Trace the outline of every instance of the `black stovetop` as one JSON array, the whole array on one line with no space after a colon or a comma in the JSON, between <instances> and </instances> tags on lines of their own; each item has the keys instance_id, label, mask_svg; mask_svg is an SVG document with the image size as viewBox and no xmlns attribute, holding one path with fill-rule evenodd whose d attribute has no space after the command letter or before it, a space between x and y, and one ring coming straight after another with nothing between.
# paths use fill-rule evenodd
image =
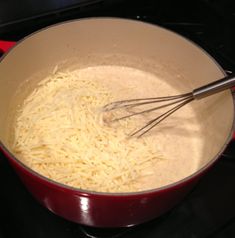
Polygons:
<instances>
[{"instance_id":1,"label":"black stovetop","mask_svg":"<svg viewBox=\"0 0 235 238\"><path fill-rule=\"evenodd\" d=\"M85 227L65 220L53 214L37 203L26 190L2 154L0 156L0 238L11 238L15 237L32 238L45 238L49 237L66 238L90 237L151 238L207 238L235 238L235 142L231 142L221 158L216 164L185 199L172 210L163 216L145 224L130 228L114 229L98 229ZM82 17L95 16L113 16L129 18L154 23L180 33L198 44L212 55L229 74L235 71L235 2L231 0L200 0L196 1L150 0L142 1L138 0L86 1L73 1L73 7L65 6L51 10L52 5L47 9L46 3L41 10L47 14L33 15L29 18L20 16L15 16L19 21L12 21L13 16L4 18L5 22L2 26L0 13L0 39L11 40L17 40L38 29L56 22ZM11 0L12 6L18 1ZM57 0L57 6L62 1ZM17 11L12 11L12 14L17 14ZM8 5L7 12L10 9Z\"/></svg>"}]
</instances>

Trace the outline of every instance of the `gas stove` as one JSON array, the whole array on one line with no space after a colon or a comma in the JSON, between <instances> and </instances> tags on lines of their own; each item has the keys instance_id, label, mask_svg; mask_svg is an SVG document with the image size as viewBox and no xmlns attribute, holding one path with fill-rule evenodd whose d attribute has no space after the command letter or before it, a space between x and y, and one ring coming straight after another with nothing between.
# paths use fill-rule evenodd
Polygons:
<instances>
[{"instance_id":1,"label":"gas stove","mask_svg":"<svg viewBox=\"0 0 235 238\"><path fill-rule=\"evenodd\" d=\"M144 237L149 238L157 237L184 238L231 238L235 236L235 140L231 142L219 160L186 198L172 210L161 217L147 223L128 228L108 229L92 228L73 223L54 215L36 202L22 184L15 173L11 168L3 154L0 154L0 185L1 189L0 200L0 238L22 237L27 238L51 237L64 238L75 237L126 238L131 237L140 238ZM138 0L86 1L48 1L39 5L31 3L26 5L27 1L22 1L25 5L24 12L14 12L13 7L18 1L1 1L0 6L0 39L5 40L17 41L36 30L54 23L77 18L96 16L109 16L129 18L156 24L172 30L190 39L207 51L214 57L228 74L235 72L235 3L231 0L204 0L192 1L154 0L142 1Z\"/></svg>"}]
</instances>

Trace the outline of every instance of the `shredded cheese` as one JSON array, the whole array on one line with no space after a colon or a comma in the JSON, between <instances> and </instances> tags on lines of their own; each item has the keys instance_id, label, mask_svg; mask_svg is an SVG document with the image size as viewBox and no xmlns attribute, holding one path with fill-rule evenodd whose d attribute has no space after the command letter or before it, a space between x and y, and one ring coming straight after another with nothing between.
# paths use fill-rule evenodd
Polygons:
<instances>
[{"instance_id":1,"label":"shredded cheese","mask_svg":"<svg viewBox=\"0 0 235 238\"><path fill-rule=\"evenodd\" d=\"M145 137L138 139L128 139L126 135L136 128L135 121L131 120L118 121L113 125L106 126L105 123L100 123L101 119L100 108L113 100L112 91L107 88L98 80L92 80L80 77L79 70L70 72L57 72L57 68L54 73L40 82L33 92L25 99L17 114L14 131L14 141L12 145L13 150L22 162L39 173L53 180L73 187L102 192L123 192L140 191L143 189L141 185L141 179L154 173L156 165L162 158L151 138Z\"/></svg>"}]
</instances>

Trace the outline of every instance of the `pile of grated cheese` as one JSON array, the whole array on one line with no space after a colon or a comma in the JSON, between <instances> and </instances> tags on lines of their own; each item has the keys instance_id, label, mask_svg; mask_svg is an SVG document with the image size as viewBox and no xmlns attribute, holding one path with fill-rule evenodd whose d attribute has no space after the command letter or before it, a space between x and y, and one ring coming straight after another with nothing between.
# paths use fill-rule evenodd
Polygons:
<instances>
[{"instance_id":1,"label":"pile of grated cheese","mask_svg":"<svg viewBox=\"0 0 235 238\"><path fill-rule=\"evenodd\" d=\"M143 137L139 139L128 139L127 135L136 128L135 120L124 120L108 126L100 122L101 115L100 108L113 100L112 91L107 88L98 80L94 80L82 78L77 69L77 71L55 73L40 82L33 92L25 99L17 114L14 131L14 140L12 144L12 149L19 159L28 166L37 172L53 180L73 187L102 192L126 192L139 191L143 190L141 183L142 179L147 177L154 173L157 163L163 158L150 137Z\"/></svg>"}]
</instances>

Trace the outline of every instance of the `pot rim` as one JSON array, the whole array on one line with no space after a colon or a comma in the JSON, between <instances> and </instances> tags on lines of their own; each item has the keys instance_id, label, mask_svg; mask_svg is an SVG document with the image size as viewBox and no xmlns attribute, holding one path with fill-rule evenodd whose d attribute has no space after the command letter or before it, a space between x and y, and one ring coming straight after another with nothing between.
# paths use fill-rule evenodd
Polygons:
<instances>
[{"instance_id":1,"label":"pot rim","mask_svg":"<svg viewBox=\"0 0 235 238\"><path fill-rule=\"evenodd\" d=\"M233 104L234 108L233 113L233 121L232 126L228 135L223 145L217 154L205 165L195 172L182 179L172 183L159 187L151 189L135 192L101 192L83 189L74 187L60 183L40 174L29 167L22 162L13 155L0 140L0 147L10 160L13 160L25 170L36 177L38 179L45 184L51 186L56 187L61 190L73 192L77 194L81 194L84 196L90 196L95 195L100 196L123 197L138 196L150 194L157 193L177 187L186 183L201 174L213 165L219 158L229 143L232 137L235 126L235 96L232 92L230 89L233 99ZM132 22L138 24L145 24L143 25L159 28L172 34L181 39L190 43L196 47L204 54L211 59L221 72L225 76L227 76L225 72L219 64L209 53L196 43L189 39L184 36L177 33L172 30L166 28L155 24L133 19L114 17L84 17L86 18L75 19L61 22L54 24L48 26L38 30L28 35L20 40L6 53L1 57L0 62L1 63L7 55L11 53L12 50L20 44L29 38L43 31L49 30L54 27L69 24L69 23L81 21L100 20L111 21L109 20Z\"/></svg>"}]
</instances>

